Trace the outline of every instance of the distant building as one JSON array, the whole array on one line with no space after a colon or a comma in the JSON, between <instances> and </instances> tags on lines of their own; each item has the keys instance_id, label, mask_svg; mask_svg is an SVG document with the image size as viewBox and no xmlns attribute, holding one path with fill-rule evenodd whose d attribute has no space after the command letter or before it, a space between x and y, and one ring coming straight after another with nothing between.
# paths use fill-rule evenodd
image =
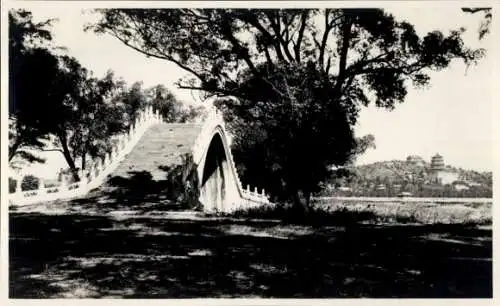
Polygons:
<instances>
[{"instance_id":1,"label":"distant building","mask_svg":"<svg viewBox=\"0 0 500 306\"><path fill-rule=\"evenodd\" d=\"M431 169L435 171L444 170L445 168L444 160L442 156L438 153L432 157L431 160Z\"/></svg>"},{"instance_id":2,"label":"distant building","mask_svg":"<svg viewBox=\"0 0 500 306\"><path fill-rule=\"evenodd\" d=\"M476 182L468 181L470 182L467 182L469 186L473 187L477 187L482 186L480 183Z\"/></svg>"},{"instance_id":3,"label":"distant building","mask_svg":"<svg viewBox=\"0 0 500 306\"><path fill-rule=\"evenodd\" d=\"M352 191L353 190L349 187L343 186L339 187L338 186L338 190L346 192Z\"/></svg>"},{"instance_id":4,"label":"distant building","mask_svg":"<svg viewBox=\"0 0 500 306\"><path fill-rule=\"evenodd\" d=\"M398 194L398 197L409 197L413 196L413 194L409 192L402 192Z\"/></svg>"},{"instance_id":5,"label":"distant building","mask_svg":"<svg viewBox=\"0 0 500 306\"><path fill-rule=\"evenodd\" d=\"M469 190L470 188L468 183L460 181L457 181L453 183L453 186L455 190L460 191L465 190Z\"/></svg>"},{"instance_id":6,"label":"distant building","mask_svg":"<svg viewBox=\"0 0 500 306\"><path fill-rule=\"evenodd\" d=\"M430 177L430 181L435 184L445 185L450 184L459 179L459 174L445 167L444 158L439 154L435 154L431 159Z\"/></svg>"},{"instance_id":7,"label":"distant building","mask_svg":"<svg viewBox=\"0 0 500 306\"><path fill-rule=\"evenodd\" d=\"M425 162L423 158L419 156L415 155L411 155L406 158L407 163L417 166L424 167L425 166Z\"/></svg>"}]
</instances>

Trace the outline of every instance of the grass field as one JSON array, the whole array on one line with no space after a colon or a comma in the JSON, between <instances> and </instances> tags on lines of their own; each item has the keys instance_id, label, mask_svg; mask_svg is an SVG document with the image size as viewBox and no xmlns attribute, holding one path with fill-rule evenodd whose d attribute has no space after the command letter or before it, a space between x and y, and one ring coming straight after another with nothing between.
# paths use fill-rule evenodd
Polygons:
<instances>
[{"instance_id":1,"label":"grass field","mask_svg":"<svg viewBox=\"0 0 500 306\"><path fill-rule=\"evenodd\" d=\"M380 222L411 222L427 224L434 224L438 223L451 224L462 224L466 223L475 224L491 224L492 220L492 202L476 202L472 198L469 202L451 203L422 202L397 202L399 201L387 202L355 201L338 201L334 199L315 200L314 206L321 210L332 211L336 211L344 209L355 212L372 212Z\"/></svg>"},{"instance_id":2,"label":"grass field","mask_svg":"<svg viewBox=\"0 0 500 306\"><path fill-rule=\"evenodd\" d=\"M448 205L437 208L413 206L404 207L386 203L333 203L318 203L308 215L298 216L283 208L267 207L226 216L209 216L198 213L173 212L143 203L112 206L97 203L95 199L20 208L10 211L10 298L101 298L105 297L126 298L272 297L277 298L372 297L400 298L425 297L492 297L492 243L491 204L477 207Z\"/></svg>"}]
</instances>

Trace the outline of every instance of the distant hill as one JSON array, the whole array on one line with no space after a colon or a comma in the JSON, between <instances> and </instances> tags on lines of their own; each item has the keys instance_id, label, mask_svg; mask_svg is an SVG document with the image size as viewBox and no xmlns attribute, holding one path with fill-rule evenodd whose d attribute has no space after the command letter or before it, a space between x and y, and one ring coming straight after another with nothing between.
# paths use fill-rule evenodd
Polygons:
<instances>
[{"instance_id":1,"label":"distant hill","mask_svg":"<svg viewBox=\"0 0 500 306\"><path fill-rule=\"evenodd\" d=\"M416 163L411 161L394 160L390 161L385 161L352 167L348 168L359 176L364 178L367 180L374 180L378 177L383 180L387 178L390 181L399 181L407 179L411 180L410 176L416 176L428 181L431 171L431 167L430 163L423 161ZM460 180L474 182L491 187L492 185L492 172L483 172L455 167L448 165L444 168L451 172L457 173Z\"/></svg>"},{"instance_id":2,"label":"distant hill","mask_svg":"<svg viewBox=\"0 0 500 306\"><path fill-rule=\"evenodd\" d=\"M440 183L435 181L430 163L417 156L410 156L405 160L382 161L363 165L345 167L342 177L338 175L327 183L322 194L369 196L396 196L402 192L409 192L416 196L474 197L491 197L492 189L492 172L482 172L446 165L443 172L451 173L454 178L452 182Z\"/></svg>"}]
</instances>

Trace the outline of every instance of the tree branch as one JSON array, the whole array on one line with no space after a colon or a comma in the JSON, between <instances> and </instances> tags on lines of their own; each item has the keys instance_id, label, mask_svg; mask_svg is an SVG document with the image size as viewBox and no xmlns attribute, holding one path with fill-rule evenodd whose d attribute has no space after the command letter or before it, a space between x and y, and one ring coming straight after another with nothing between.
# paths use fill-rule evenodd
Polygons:
<instances>
[{"instance_id":1,"label":"tree branch","mask_svg":"<svg viewBox=\"0 0 500 306\"><path fill-rule=\"evenodd\" d=\"M293 62L294 61L295 61L294 57L292 56L288 48L288 44L286 44L282 36L281 37L280 21L280 17L277 13L275 17L273 14L265 12L268 17L271 27L272 27L275 34L275 38L277 38L283 49L285 54L289 61ZM273 19L276 18L276 21Z\"/></svg>"},{"instance_id":2,"label":"tree branch","mask_svg":"<svg viewBox=\"0 0 500 306\"><path fill-rule=\"evenodd\" d=\"M236 17L237 18L244 22L246 22L258 29L269 41L273 42L273 44L272 44L274 48L279 61L284 61L284 57L280 47L279 42L276 42L272 34L263 27L253 14L252 15L244 14L237 14Z\"/></svg>"},{"instance_id":3,"label":"tree branch","mask_svg":"<svg viewBox=\"0 0 500 306\"><path fill-rule=\"evenodd\" d=\"M463 13L464 12L471 13L473 14L478 12L483 11L487 12L491 10L491 8L462 8Z\"/></svg>"},{"instance_id":4,"label":"tree branch","mask_svg":"<svg viewBox=\"0 0 500 306\"><path fill-rule=\"evenodd\" d=\"M352 22L348 16L344 15L344 21L342 27L342 46L340 54L339 70L334 90L338 92L340 90L345 77L346 68L348 51L350 42Z\"/></svg>"},{"instance_id":5,"label":"tree branch","mask_svg":"<svg viewBox=\"0 0 500 306\"><path fill-rule=\"evenodd\" d=\"M319 47L320 52L318 61L322 68L324 67L324 56L328 35L331 29L329 25L329 9L325 9L325 17L324 15L325 23L325 28L321 42L318 47Z\"/></svg>"},{"instance_id":6,"label":"tree branch","mask_svg":"<svg viewBox=\"0 0 500 306\"><path fill-rule=\"evenodd\" d=\"M234 91L227 90L218 88L209 88L193 86L182 85L178 83L177 86L177 87L181 89L198 90L207 92L216 93L224 95L236 95L238 94Z\"/></svg>"},{"instance_id":7,"label":"tree branch","mask_svg":"<svg viewBox=\"0 0 500 306\"><path fill-rule=\"evenodd\" d=\"M8 160L10 162L12 158L16 155L20 146L22 142L21 137L19 137L12 146L9 147L9 151Z\"/></svg>"},{"instance_id":8,"label":"tree branch","mask_svg":"<svg viewBox=\"0 0 500 306\"><path fill-rule=\"evenodd\" d=\"M42 151L47 152L55 151L60 152L64 154L63 150L59 149L42 149Z\"/></svg>"},{"instance_id":9,"label":"tree branch","mask_svg":"<svg viewBox=\"0 0 500 306\"><path fill-rule=\"evenodd\" d=\"M303 11L301 15L301 25L299 31L298 37L294 47L295 52L295 56L298 63L302 62L301 61L300 51L301 45L303 38L304 33L306 26L307 17L308 13L307 11Z\"/></svg>"},{"instance_id":10,"label":"tree branch","mask_svg":"<svg viewBox=\"0 0 500 306\"><path fill-rule=\"evenodd\" d=\"M161 55L159 55L152 53L146 51L135 46L131 44L126 40L121 37L114 31L110 29L108 29L107 33L113 36L119 40L127 46L130 47L135 50L148 56L160 59L162 59L170 61L174 63L181 68L197 77L200 81L205 82L205 79L199 74L192 69L181 63L177 60L176 60L172 57L165 54Z\"/></svg>"}]
</instances>

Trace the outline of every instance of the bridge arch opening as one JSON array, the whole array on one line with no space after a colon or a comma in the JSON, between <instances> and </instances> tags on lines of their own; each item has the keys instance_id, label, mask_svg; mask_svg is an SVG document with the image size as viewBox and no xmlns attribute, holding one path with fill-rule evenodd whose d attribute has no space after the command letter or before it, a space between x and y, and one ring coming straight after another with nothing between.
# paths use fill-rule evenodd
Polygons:
<instances>
[{"instance_id":1,"label":"bridge arch opening","mask_svg":"<svg viewBox=\"0 0 500 306\"><path fill-rule=\"evenodd\" d=\"M228 160L220 133L215 133L209 145L207 152L202 174L200 193L200 198L203 204L210 210L218 210L223 211L226 205L229 175Z\"/></svg>"}]
</instances>

